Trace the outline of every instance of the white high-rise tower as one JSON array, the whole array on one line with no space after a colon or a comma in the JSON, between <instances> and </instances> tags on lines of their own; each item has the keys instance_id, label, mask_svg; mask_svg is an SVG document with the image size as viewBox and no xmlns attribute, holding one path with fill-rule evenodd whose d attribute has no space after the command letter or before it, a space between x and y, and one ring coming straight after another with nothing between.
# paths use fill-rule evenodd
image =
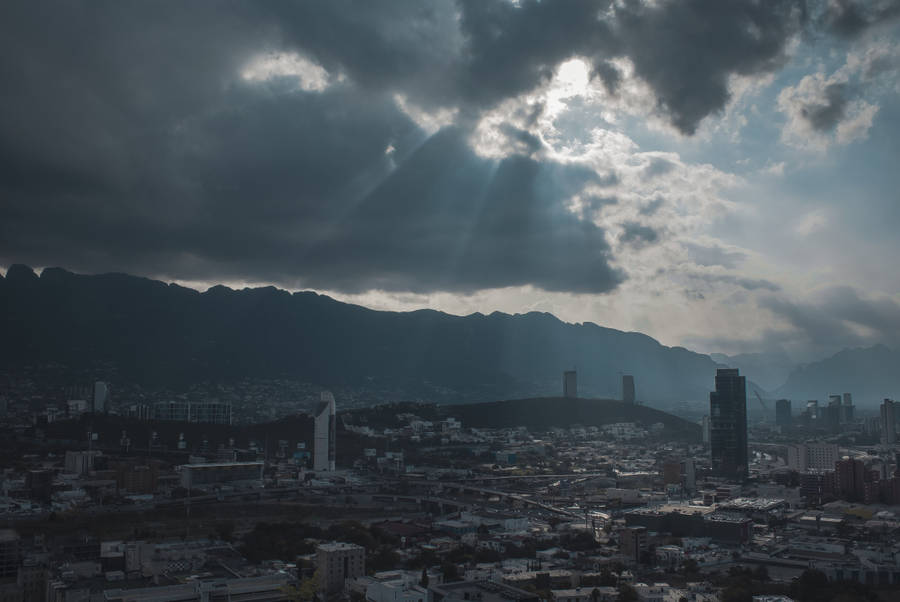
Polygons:
<instances>
[{"instance_id":1,"label":"white high-rise tower","mask_svg":"<svg viewBox=\"0 0 900 602\"><path fill-rule=\"evenodd\" d=\"M335 471L335 453L336 409L334 397L331 392L326 391L321 393L320 402L316 410L315 417L314 456L314 471Z\"/></svg>"}]
</instances>

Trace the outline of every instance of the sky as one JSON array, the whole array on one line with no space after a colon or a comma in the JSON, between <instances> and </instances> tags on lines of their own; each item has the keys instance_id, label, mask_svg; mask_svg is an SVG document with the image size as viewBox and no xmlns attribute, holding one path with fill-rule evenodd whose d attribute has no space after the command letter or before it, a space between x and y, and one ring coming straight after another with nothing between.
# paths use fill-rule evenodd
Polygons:
<instances>
[{"instance_id":1,"label":"sky","mask_svg":"<svg viewBox=\"0 0 900 602\"><path fill-rule=\"evenodd\" d=\"M0 265L58 266L84 273L126 272L204 288L217 283L313 290L376 309L407 310L429 307L455 313L548 311L565 320L645 332L665 344L724 354L776 352L807 362L847 347L896 342L900 336L900 236L900 0L433 0L290 2L9 1L0 7Z\"/></svg>"}]
</instances>

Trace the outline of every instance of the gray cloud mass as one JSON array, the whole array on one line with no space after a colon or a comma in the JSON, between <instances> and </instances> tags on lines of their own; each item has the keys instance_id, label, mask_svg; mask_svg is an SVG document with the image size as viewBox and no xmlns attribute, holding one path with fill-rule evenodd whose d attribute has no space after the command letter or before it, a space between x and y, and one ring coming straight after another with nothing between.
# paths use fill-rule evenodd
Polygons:
<instances>
[{"instance_id":1,"label":"gray cloud mass","mask_svg":"<svg viewBox=\"0 0 900 602\"><path fill-rule=\"evenodd\" d=\"M811 103L801 107L801 114L815 130L822 132L832 131L844 118L848 101L846 96L847 85L843 83L831 83L824 88L825 99L824 103Z\"/></svg>"},{"instance_id":2,"label":"gray cloud mass","mask_svg":"<svg viewBox=\"0 0 900 602\"><path fill-rule=\"evenodd\" d=\"M890 21L900 17L900 0L830 0L823 17L824 24L829 30L842 36L850 38L857 37L870 28Z\"/></svg>"},{"instance_id":3,"label":"gray cloud mass","mask_svg":"<svg viewBox=\"0 0 900 602\"><path fill-rule=\"evenodd\" d=\"M182 278L265 280L333 290L464 291L529 284L544 290L603 293L624 281L602 229L565 208L569 198L605 178L588 169L539 157L542 142L533 133L504 124L520 153L501 159L480 158L465 141L475 122L486 111L549 80L560 61L583 56L611 91L623 76L609 61L624 56L655 94L659 110L685 135L727 104L729 76L771 72L779 67L787 43L804 23L805 5L795 0L691 0L653 3L582 0L563 2L467 0L427 3L416 0L358 3L336 0L322 3L5 2L0 13L0 195L0 263L62 264L82 271L117 270ZM240 75L255 58L295 52L325 69L326 83L315 89L301 86L303 74L281 73L252 82ZM397 94L426 110L457 109L456 122L431 137L396 100ZM631 223L622 240L633 244L655 242L657 230ZM650 169L649 178L667 172L662 161ZM640 211L647 216L659 208L651 203Z\"/></svg>"}]
</instances>

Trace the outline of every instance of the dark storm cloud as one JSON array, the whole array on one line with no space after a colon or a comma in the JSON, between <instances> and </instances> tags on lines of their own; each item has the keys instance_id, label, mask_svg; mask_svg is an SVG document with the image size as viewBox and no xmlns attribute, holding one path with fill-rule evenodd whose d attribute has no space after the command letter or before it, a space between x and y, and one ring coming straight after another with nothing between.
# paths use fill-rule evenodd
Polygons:
<instances>
[{"instance_id":1,"label":"dark storm cloud","mask_svg":"<svg viewBox=\"0 0 900 602\"><path fill-rule=\"evenodd\" d=\"M608 92L614 94L617 92L622 79L622 73L614 64L608 61L597 61L593 68L592 75L600 78Z\"/></svg>"},{"instance_id":2,"label":"dark storm cloud","mask_svg":"<svg viewBox=\"0 0 900 602\"><path fill-rule=\"evenodd\" d=\"M774 71L783 63L786 44L799 29L806 17L805 2L792 0L736 1L706 0L690 0L649 5L633 0L624 2L617 14L617 32L625 54L634 62L636 74L647 82L655 92L660 107L683 134L693 134L703 118L724 108L729 98L728 79L732 74L747 75Z\"/></svg>"},{"instance_id":3,"label":"dark storm cloud","mask_svg":"<svg viewBox=\"0 0 900 602\"><path fill-rule=\"evenodd\" d=\"M863 298L851 287L841 286L828 289L819 295L815 303L797 303L774 297L760 300L761 306L784 318L813 344L828 345L855 345L885 342L896 344L900 339L900 304L887 298L873 300Z\"/></svg>"},{"instance_id":4,"label":"dark storm cloud","mask_svg":"<svg viewBox=\"0 0 900 602\"><path fill-rule=\"evenodd\" d=\"M657 242L659 238L658 232L651 227L635 222L626 222L622 224L623 230L619 238L620 242L636 247L640 247Z\"/></svg>"},{"instance_id":5,"label":"dark storm cloud","mask_svg":"<svg viewBox=\"0 0 900 602\"><path fill-rule=\"evenodd\" d=\"M821 103L812 103L804 105L801 109L800 113L803 118L807 120L812 128L821 132L828 132L835 128L845 117L848 101L846 97L847 85L842 83L831 83L824 90L825 101Z\"/></svg>"},{"instance_id":6,"label":"dark storm cloud","mask_svg":"<svg viewBox=\"0 0 900 602\"><path fill-rule=\"evenodd\" d=\"M887 22L900 17L900 0L831 0L828 4L823 19L827 29L839 35L850 38L856 37L871 27Z\"/></svg>"},{"instance_id":7,"label":"dark storm cloud","mask_svg":"<svg viewBox=\"0 0 900 602\"><path fill-rule=\"evenodd\" d=\"M558 63L577 55L591 55L599 48L609 49L613 43L608 24L599 18L611 3L607 0L573 0L561 3L523 0L516 4L505 0L457 0L461 11L460 25L466 42L462 60L461 89L464 96L480 104L490 105L500 100L523 93L550 79Z\"/></svg>"},{"instance_id":8,"label":"dark storm cloud","mask_svg":"<svg viewBox=\"0 0 900 602\"><path fill-rule=\"evenodd\" d=\"M807 19L804 0L736 0L728 3L720 0L693 0L662 2L649 5L633 0L614 5L603 0L582 0L558 3L523 0L517 4L504 0L461 0L462 28L466 42L463 65L466 94L486 104L530 90L550 77L556 64L575 55L592 59L593 71L610 91L617 89L621 75L608 59L627 56L634 64L637 75L648 83L657 96L659 107L682 133L693 134L703 118L724 108L729 98L728 79L732 74L749 75L773 71L781 65L786 44Z\"/></svg>"},{"instance_id":9,"label":"dark storm cloud","mask_svg":"<svg viewBox=\"0 0 900 602\"><path fill-rule=\"evenodd\" d=\"M648 7L604 1L540 2L472 1L423 3L416 0L360 3L338 0L324 3L6 2L0 8L0 217L0 263L60 264L87 271L110 269L197 279L243 278L347 290L461 290L529 284L549 290L611 291L625 276L614 269L603 231L565 209L567 200L587 185L610 185L604 175L539 159L541 141L527 130L504 126L521 154L495 163L475 156L464 142L466 129L481 112L547 81L558 63L573 56L587 57L610 88L615 78L608 59L627 56L658 97L660 107L685 134L727 102L727 77L772 70L801 18L794 1L664 2ZM328 70L328 89L307 92L290 73L264 82L243 81L240 74L255 57L295 52L311 58ZM396 104L397 93L427 108L459 108L459 126L430 139ZM656 231L634 230L632 241L650 242Z\"/></svg>"},{"instance_id":10,"label":"dark storm cloud","mask_svg":"<svg viewBox=\"0 0 900 602\"><path fill-rule=\"evenodd\" d=\"M810 343L815 346L831 346L856 345L862 342L859 336L847 325L821 309L810 305L794 303L784 299L771 297L760 300L759 306L783 318L801 334Z\"/></svg>"}]
</instances>

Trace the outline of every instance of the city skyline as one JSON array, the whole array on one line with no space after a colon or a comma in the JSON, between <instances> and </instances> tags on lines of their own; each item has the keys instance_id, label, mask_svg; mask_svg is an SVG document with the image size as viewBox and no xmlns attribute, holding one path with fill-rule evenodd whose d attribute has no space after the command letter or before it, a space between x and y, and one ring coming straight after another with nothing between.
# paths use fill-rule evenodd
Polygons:
<instances>
[{"instance_id":1,"label":"city skyline","mask_svg":"<svg viewBox=\"0 0 900 602\"><path fill-rule=\"evenodd\" d=\"M378 309L407 310L429 307L455 313L548 311L563 319L643 332L665 343L705 352L786 352L794 362L819 359L846 347L896 343L900 334L900 280L885 262L899 250L896 229L898 78L898 13L889 2L754 2L553 3L501 2L369 3L363 8L330 2L329 7L162 4L91 10L76 3L45 10L36 2L7 4L0 70L8 82L0 119L2 205L0 211L0 265L58 266L89 273L120 271L203 287L219 283L309 289Z\"/></svg>"}]
</instances>

